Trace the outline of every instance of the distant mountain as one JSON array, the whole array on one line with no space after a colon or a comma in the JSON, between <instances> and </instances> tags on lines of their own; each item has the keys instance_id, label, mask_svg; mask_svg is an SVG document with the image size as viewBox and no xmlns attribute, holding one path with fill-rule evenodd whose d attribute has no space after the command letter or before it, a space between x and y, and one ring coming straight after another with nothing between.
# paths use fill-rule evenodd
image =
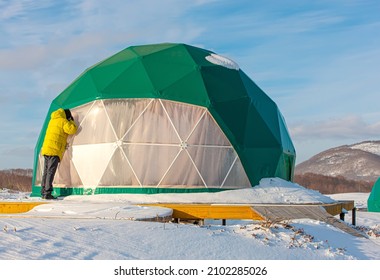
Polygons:
<instances>
[{"instance_id":1,"label":"distant mountain","mask_svg":"<svg viewBox=\"0 0 380 280\"><path fill-rule=\"evenodd\" d=\"M300 175L308 173L320 174L320 175L337 177L342 176L349 180L372 182L376 181L380 175L380 141L366 141L360 143L341 146L324 151L297 165L295 169L295 175Z\"/></svg>"}]
</instances>

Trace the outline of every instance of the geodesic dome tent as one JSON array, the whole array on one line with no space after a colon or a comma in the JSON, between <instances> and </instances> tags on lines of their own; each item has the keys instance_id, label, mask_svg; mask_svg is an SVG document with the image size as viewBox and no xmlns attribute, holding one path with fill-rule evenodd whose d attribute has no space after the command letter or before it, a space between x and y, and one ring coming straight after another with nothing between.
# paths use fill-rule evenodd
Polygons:
<instances>
[{"instance_id":1,"label":"geodesic dome tent","mask_svg":"<svg viewBox=\"0 0 380 280\"><path fill-rule=\"evenodd\" d=\"M277 106L233 61L210 51L188 45L167 43L154 45L132 46L89 68L61 93L52 102L35 149L34 169L32 195L39 196L43 165L43 157L39 154L51 112L59 108L69 108L79 126L77 134L69 139L68 147L55 177L54 188L56 195L115 193L207 192L253 187L264 177L278 177L288 180L292 179L295 160L295 151L284 120Z\"/></svg>"}]
</instances>

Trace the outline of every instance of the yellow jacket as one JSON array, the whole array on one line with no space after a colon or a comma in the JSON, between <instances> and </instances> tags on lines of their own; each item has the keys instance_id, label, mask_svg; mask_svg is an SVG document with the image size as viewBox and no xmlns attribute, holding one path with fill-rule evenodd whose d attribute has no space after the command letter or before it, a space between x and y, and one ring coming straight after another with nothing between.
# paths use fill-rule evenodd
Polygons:
<instances>
[{"instance_id":1,"label":"yellow jacket","mask_svg":"<svg viewBox=\"0 0 380 280\"><path fill-rule=\"evenodd\" d=\"M48 125L45 136L41 151L42 155L55 156L59 156L60 160L62 160L63 155L66 148L68 135L75 134L77 131L77 126L74 121L70 120L70 121L66 119L66 115L64 110L61 108L51 113L51 118Z\"/></svg>"}]
</instances>

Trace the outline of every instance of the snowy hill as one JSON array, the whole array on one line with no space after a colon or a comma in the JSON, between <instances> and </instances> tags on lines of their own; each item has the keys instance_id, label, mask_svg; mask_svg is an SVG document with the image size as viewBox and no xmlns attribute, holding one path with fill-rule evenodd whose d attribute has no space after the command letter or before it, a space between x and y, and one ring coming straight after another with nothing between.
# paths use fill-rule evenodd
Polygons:
<instances>
[{"instance_id":1,"label":"snowy hill","mask_svg":"<svg viewBox=\"0 0 380 280\"><path fill-rule=\"evenodd\" d=\"M380 141L367 141L356 144L341 146L324 151L301 163L296 166L295 173L298 174L312 173L330 176L342 176L350 180L374 182L380 175Z\"/></svg>"}]
</instances>

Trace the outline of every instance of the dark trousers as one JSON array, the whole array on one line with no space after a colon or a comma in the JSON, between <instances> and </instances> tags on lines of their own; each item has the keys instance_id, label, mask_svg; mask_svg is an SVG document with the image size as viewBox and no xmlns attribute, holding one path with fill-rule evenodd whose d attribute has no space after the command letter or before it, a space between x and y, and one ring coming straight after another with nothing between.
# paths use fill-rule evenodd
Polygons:
<instances>
[{"instance_id":1,"label":"dark trousers","mask_svg":"<svg viewBox=\"0 0 380 280\"><path fill-rule=\"evenodd\" d=\"M41 185L41 196L44 196L48 194L51 194L53 190L53 182L54 178L60 159L58 156L46 156L45 154L44 159L44 168Z\"/></svg>"}]
</instances>

